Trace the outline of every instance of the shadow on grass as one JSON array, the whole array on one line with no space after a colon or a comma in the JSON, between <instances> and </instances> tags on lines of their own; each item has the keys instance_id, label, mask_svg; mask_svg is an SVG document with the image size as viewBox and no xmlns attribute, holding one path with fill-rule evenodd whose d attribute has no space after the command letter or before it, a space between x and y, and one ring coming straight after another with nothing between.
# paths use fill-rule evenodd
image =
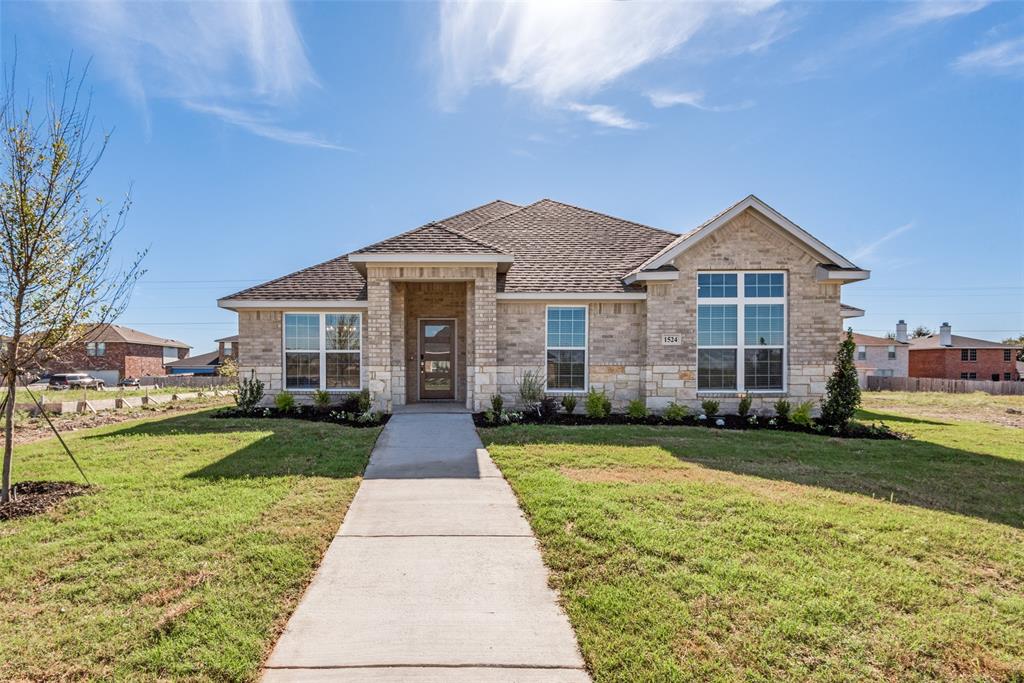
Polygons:
<instances>
[{"instance_id":1,"label":"shadow on grass","mask_svg":"<svg viewBox=\"0 0 1024 683\"><path fill-rule=\"evenodd\" d=\"M861 409L857 411L857 419L869 422L873 421L877 422L894 423L921 424L939 426L952 426L952 423L947 422L943 422L888 413L883 413Z\"/></svg>"},{"instance_id":2,"label":"shadow on grass","mask_svg":"<svg viewBox=\"0 0 1024 683\"><path fill-rule=\"evenodd\" d=\"M283 419L214 419L211 410L133 424L99 434L87 435L84 439L97 439L127 436L174 437L201 437L205 435L256 432L266 435L244 445L217 461L190 473L185 477L207 479L294 476L312 476L338 478L349 478L361 475L365 468L377 434L377 430L348 428L329 423ZM339 433L342 429L347 433L342 437Z\"/></svg>"},{"instance_id":3,"label":"shadow on grass","mask_svg":"<svg viewBox=\"0 0 1024 683\"><path fill-rule=\"evenodd\" d=\"M677 460L712 469L889 500L896 503L980 518L1024 529L1024 462L991 454L953 448L925 440L898 441L838 439L795 433L760 431L749 432L714 430L701 427L537 427L516 426L483 431L485 443L529 444L538 443L660 447ZM586 456L581 455L571 466L587 467ZM888 422L897 422L897 416L874 414ZM609 467L607 459L601 459L600 467Z\"/></svg>"}]
</instances>

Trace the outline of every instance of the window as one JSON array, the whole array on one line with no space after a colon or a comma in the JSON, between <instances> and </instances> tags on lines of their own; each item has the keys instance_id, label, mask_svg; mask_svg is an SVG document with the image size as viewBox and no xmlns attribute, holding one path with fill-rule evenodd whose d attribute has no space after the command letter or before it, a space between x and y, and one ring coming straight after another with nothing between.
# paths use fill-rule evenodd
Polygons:
<instances>
[{"instance_id":1,"label":"window","mask_svg":"<svg viewBox=\"0 0 1024 683\"><path fill-rule=\"evenodd\" d=\"M874 372L877 376L886 377L894 377L894 370L890 369L880 369Z\"/></svg>"},{"instance_id":2,"label":"window","mask_svg":"<svg viewBox=\"0 0 1024 683\"><path fill-rule=\"evenodd\" d=\"M105 356L105 342L86 342L86 352L87 356L96 357L100 357Z\"/></svg>"},{"instance_id":3,"label":"window","mask_svg":"<svg viewBox=\"0 0 1024 683\"><path fill-rule=\"evenodd\" d=\"M862 346L857 346L857 360L866 360L866 347L861 345Z\"/></svg>"},{"instance_id":4,"label":"window","mask_svg":"<svg viewBox=\"0 0 1024 683\"><path fill-rule=\"evenodd\" d=\"M966 362L973 362L977 361L977 349L961 349L961 361Z\"/></svg>"},{"instance_id":5,"label":"window","mask_svg":"<svg viewBox=\"0 0 1024 683\"><path fill-rule=\"evenodd\" d=\"M963 380L973 380L977 378L976 372L961 372L959 377Z\"/></svg>"},{"instance_id":6,"label":"window","mask_svg":"<svg viewBox=\"0 0 1024 683\"><path fill-rule=\"evenodd\" d=\"M356 313L289 313L284 316L285 387L289 389L306 390L325 389L331 391L357 390L361 385L361 315Z\"/></svg>"},{"instance_id":7,"label":"window","mask_svg":"<svg viewBox=\"0 0 1024 683\"><path fill-rule=\"evenodd\" d=\"M1006 362L1010 362L1012 359L1012 350L1010 349L1005 349L1003 352L1003 361Z\"/></svg>"},{"instance_id":8,"label":"window","mask_svg":"<svg viewBox=\"0 0 1024 683\"><path fill-rule=\"evenodd\" d=\"M1012 377L1011 373L1007 372L1003 374L1003 380L1006 381L1011 381Z\"/></svg>"},{"instance_id":9,"label":"window","mask_svg":"<svg viewBox=\"0 0 1024 683\"><path fill-rule=\"evenodd\" d=\"M164 364L178 360L178 349L175 347L166 347L166 346L162 348L163 363Z\"/></svg>"},{"instance_id":10,"label":"window","mask_svg":"<svg viewBox=\"0 0 1024 683\"><path fill-rule=\"evenodd\" d=\"M895 345L889 345L887 348L887 356L888 360L896 360L896 349Z\"/></svg>"},{"instance_id":11,"label":"window","mask_svg":"<svg viewBox=\"0 0 1024 683\"><path fill-rule=\"evenodd\" d=\"M548 306L547 311L547 344L546 351L547 373L547 389L553 391L585 391L587 375L587 308L583 306Z\"/></svg>"},{"instance_id":12,"label":"window","mask_svg":"<svg viewBox=\"0 0 1024 683\"><path fill-rule=\"evenodd\" d=\"M698 273L698 299L710 300L697 306L698 391L784 391L786 331L785 277L783 273ZM741 276L743 285L742 290L737 286Z\"/></svg>"},{"instance_id":13,"label":"window","mask_svg":"<svg viewBox=\"0 0 1024 683\"><path fill-rule=\"evenodd\" d=\"M231 343L223 343L223 356L231 356L233 351Z\"/></svg>"}]
</instances>

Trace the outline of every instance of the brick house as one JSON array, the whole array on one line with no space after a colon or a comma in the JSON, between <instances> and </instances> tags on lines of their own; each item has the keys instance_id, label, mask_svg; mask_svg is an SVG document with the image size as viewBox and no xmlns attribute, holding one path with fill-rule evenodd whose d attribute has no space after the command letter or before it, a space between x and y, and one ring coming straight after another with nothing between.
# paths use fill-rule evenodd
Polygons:
<instances>
[{"instance_id":1,"label":"brick house","mask_svg":"<svg viewBox=\"0 0 1024 683\"><path fill-rule=\"evenodd\" d=\"M1017 347L997 342L953 335L949 323L942 323L939 333L911 340L909 352L909 376L916 377L996 381L1018 381L1020 377L1016 362Z\"/></svg>"},{"instance_id":2,"label":"brick house","mask_svg":"<svg viewBox=\"0 0 1024 683\"><path fill-rule=\"evenodd\" d=\"M125 377L159 376L165 374L165 364L186 356L190 348L187 344L176 340L157 337L131 328L113 324L96 325L78 343L68 350L61 359L46 363L46 372L86 372L112 385Z\"/></svg>"},{"instance_id":3,"label":"brick house","mask_svg":"<svg viewBox=\"0 0 1024 683\"><path fill-rule=\"evenodd\" d=\"M217 305L238 312L241 376L253 371L265 381L269 400L280 391L295 392L302 399L315 389L342 392L368 388L378 410L429 400L457 401L480 411L495 393L516 404L518 383L528 370L543 376L548 394L606 390L617 410L638 397L654 410L676 401L694 405L707 396L722 399L723 409L734 408L740 394L750 393L759 408L783 396L801 400L821 399L840 337L840 289L844 283L866 279L869 275L751 194L690 232L678 234L546 199L522 207L498 200L355 251L220 299Z\"/></svg>"},{"instance_id":4,"label":"brick house","mask_svg":"<svg viewBox=\"0 0 1024 683\"><path fill-rule=\"evenodd\" d=\"M862 388L867 386L866 377L871 376L907 377L909 370L909 342L907 338L907 324L901 319L897 325L895 338L878 337L857 333L853 334L855 349L854 362Z\"/></svg>"}]
</instances>

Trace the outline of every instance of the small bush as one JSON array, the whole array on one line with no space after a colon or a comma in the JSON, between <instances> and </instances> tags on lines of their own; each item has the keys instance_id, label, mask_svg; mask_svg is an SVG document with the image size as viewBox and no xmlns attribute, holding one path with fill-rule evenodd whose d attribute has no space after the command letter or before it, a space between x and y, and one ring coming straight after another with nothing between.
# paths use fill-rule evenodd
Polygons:
<instances>
[{"instance_id":1,"label":"small bush","mask_svg":"<svg viewBox=\"0 0 1024 683\"><path fill-rule=\"evenodd\" d=\"M223 377L238 377L238 365L234 358L228 357L217 367L216 374Z\"/></svg>"},{"instance_id":2,"label":"small bush","mask_svg":"<svg viewBox=\"0 0 1024 683\"><path fill-rule=\"evenodd\" d=\"M491 407L490 411L496 415L500 415L503 411L503 397L499 394L494 394L491 398Z\"/></svg>"},{"instance_id":3,"label":"small bush","mask_svg":"<svg viewBox=\"0 0 1024 683\"><path fill-rule=\"evenodd\" d=\"M541 419L546 422L551 420L558 413L558 404L555 398L551 396L544 396L538 404L538 413Z\"/></svg>"},{"instance_id":4,"label":"small bush","mask_svg":"<svg viewBox=\"0 0 1024 683\"><path fill-rule=\"evenodd\" d=\"M585 400L585 411L587 416L596 419L601 419L607 417L610 413L610 402L604 390L599 391L593 388L588 391Z\"/></svg>"},{"instance_id":5,"label":"small bush","mask_svg":"<svg viewBox=\"0 0 1024 683\"><path fill-rule=\"evenodd\" d=\"M809 428L813 427L811 412L813 408L813 402L809 401L805 401L797 405L790 417L791 422L798 425Z\"/></svg>"},{"instance_id":6,"label":"small bush","mask_svg":"<svg viewBox=\"0 0 1024 683\"><path fill-rule=\"evenodd\" d=\"M718 414L720 407L720 403L718 400L710 399L704 399L701 404L704 415L705 415L709 418L713 417Z\"/></svg>"},{"instance_id":7,"label":"small bush","mask_svg":"<svg viewBox=\"0 0 1024 683\"><path fill-rule=\"evenodd\" d=\"M280 392L275 397L275 404L278 409L283 412L291 412L295 407L295 400L293 394L286 392Z\"/></svg>"},{"instance_id":8,"label":"small bush","mask_svg":"<svg viewBox=\"0 0 1024 683\"><path fill-rule=\"evenodd\" d=\"M838 350L834 362L834 370L827 383L826 390L826 397L822 405L821 417L824 424L835 427L841 430L845 429L860 404L861 398L857 371L853 361L855 348L851 327L847 333Z\"/></svg>"},{"instance_id":9,"label":"small bush","mask_svg":"<svg viewBox=\"0 0 1024 683\"><path fill-rule=\"evenodd\" d=\"M577 406L577 397L573 394L564 394L561 399L561 405L567 414L572 414Z\"/></svg>"},{"instance_id":10,"label":"small bush","mask_svg":"<svg viewBox=\"0 0 1024 683\"><path fill-rule=\"evenodd\" d=\"M358 410L361 414L366 413L370 410L371 403L369 390L364 388L357 395L357 406Z\"/></svg>"},{"instance_id":11,"label":"small bush","mask_svg":"<svg viewBox=\"0 0 1024 683\"><path fill-rule=\"evenodd\" d=\"M777 417L783 421L789 420L791 409L791 405L789 401L785 399L778 399L774 404L774 409Z\"/></svg>"},{"instance_id":12,"label":"small bush","mask_svg":"<svg viewBox=\"0 0 1024 683\"><path fill-rule=\"evenodd\" d=\"M325 390L318 390L313 393L313 401L315 406L322 409L327 408L330 404L331 400L331 396L329 392Z\"/></svg>"},{"instance_id":13,"label":"small bush","mask_svg":"<svg viewBox=\"0 0 1024 683\"><path fill-rule=\"evenodd\" d=\"M649 414L649 412L644 401L640 399L636 399L629 402L626 413L631 419L640 420L645 419Z\"/></svg>"},{"instance_id":14,"label":"small bush","mask_svg":"<svg viewBox=\"0 0 1024 683\"><path fill-rule=\"evenodd\" d=\"M544 389L545 379L541 374L533 371L526 371L522 376L518 385L518 392L523 405L532 410L537 410L540 403L544 397Z\"/></svg>"},{"instance_id":15,"label":"small bush","mask_svg":"<svg viewBox=\"0 0 1024 683\"><path fill-rule=\"evenodd\" d=\"M239 384L238 390L235 396L236 405L243 411L250 412L256 408L262 400L264 396L264 384L260 379L256 378L255 370L252 370L250 377L242 380Z\"/></svg>"},{"instance_id":16,"label":"small bush","mask_svg":"<svg viewBox=\"0 0 1024 683\"><path fill-rule=\"evenodd\" d=\"M737 414L741 417L745 417L749 414L752 404L752 400L749 394L744 394L741 398L738 405Z\"/></svg>"},{"instance_id":17,"label":"small bush","mask_svg":"<svg viewBox=\"0 0 1024 683\"><path fill-rule=\"evenodd\" d=\"M668 404L663 414L664 419L671 422L680 422L689 416L690 412L688 407L673 401Z\"/></svg>"},{"instance_id":18,"label":"small bush","mask_svg":"<svg viewBox=\"0 0 1024 683\"><path fill-rule=\"evenodd\" d=\"M483 415L485 420L487 424L494 424L496 420L496 415L501 413L496 413L491 409L487 409Z\"/></svg>"}]
</instances>

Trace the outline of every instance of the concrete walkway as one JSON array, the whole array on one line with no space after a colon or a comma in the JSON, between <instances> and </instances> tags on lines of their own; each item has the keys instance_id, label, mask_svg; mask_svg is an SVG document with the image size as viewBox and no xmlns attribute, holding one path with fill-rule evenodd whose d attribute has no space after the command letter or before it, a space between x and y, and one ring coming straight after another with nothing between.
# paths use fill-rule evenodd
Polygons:
<instances>
[{"instance_id":1,"label":"concrete walkway","mask_svg":"<svg viewBox=\"0 0 1024 683\"><path fill-rule=\"evenodd\" d=\"M510 489L477 437L469 414L400 414L392 417L374 448L365 478L314 579L269 658L264 671L264 681L506 681L579 683L589 681L571 627L548 584L538 547Z\"/></svg>"}]
</instances>

